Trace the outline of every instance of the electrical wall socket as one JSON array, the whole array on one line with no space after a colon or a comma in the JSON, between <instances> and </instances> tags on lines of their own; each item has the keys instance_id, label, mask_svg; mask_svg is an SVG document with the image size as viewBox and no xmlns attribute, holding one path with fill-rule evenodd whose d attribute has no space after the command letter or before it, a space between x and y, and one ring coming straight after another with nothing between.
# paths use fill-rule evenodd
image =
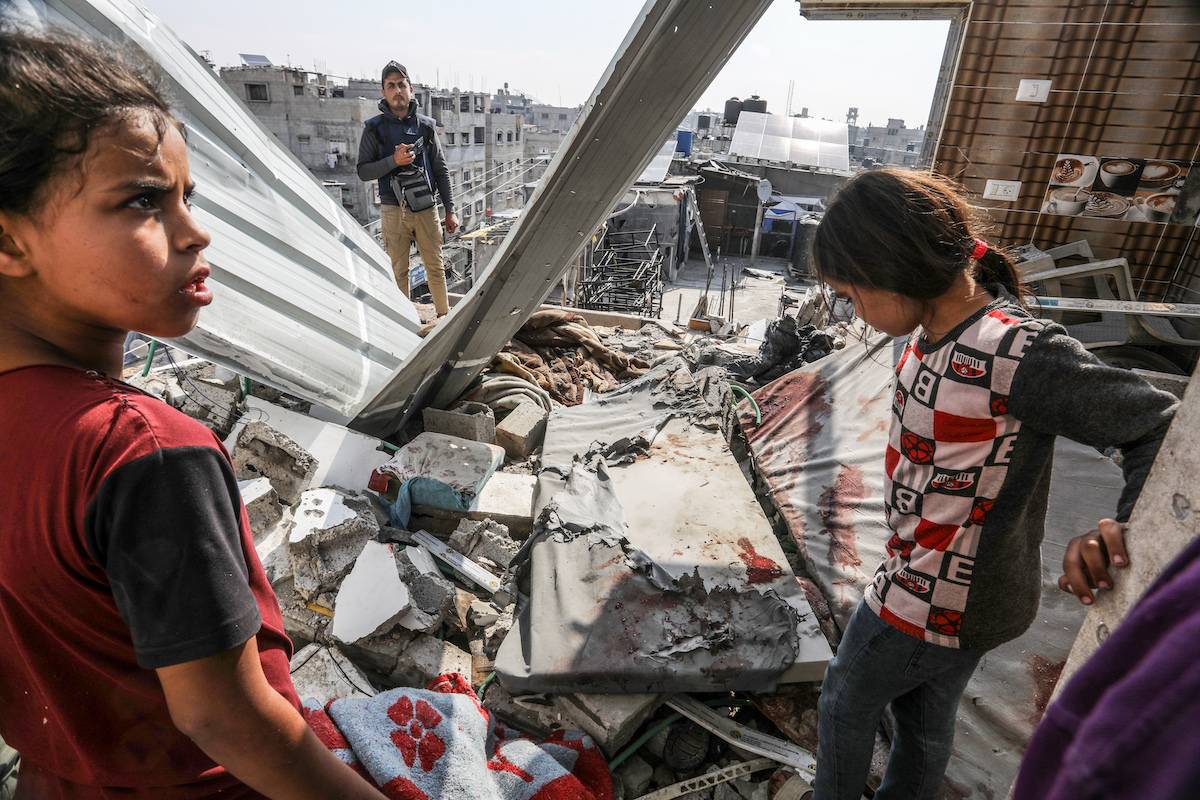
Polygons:
<instances>
[{"instance_id":1,"label":"electrical wall socket","mask_svg":"<svg viewBox=\"0 0 1200 800\"><path fill-rule=\"evenodd\" d=\"M988 199L1006 201L1013 201L1018 199L1020 193L1021 185L1021 181L993 180L987 180L985 186L983 195L984 199Z\"/></svg>"},{"instance_id":2,"label":"electrical wall socket","mask_svg":"<svg viewBox=\"0 0 1200 800\"><path fill-rule=\"evenodd\" d=\"M1040 103L1045 103L1048 99L1052 84L1051 80L1044 80L1022 79L1019 83L1017 94L1015 99L1019 102Z\"/></svg>"}]
</instances>

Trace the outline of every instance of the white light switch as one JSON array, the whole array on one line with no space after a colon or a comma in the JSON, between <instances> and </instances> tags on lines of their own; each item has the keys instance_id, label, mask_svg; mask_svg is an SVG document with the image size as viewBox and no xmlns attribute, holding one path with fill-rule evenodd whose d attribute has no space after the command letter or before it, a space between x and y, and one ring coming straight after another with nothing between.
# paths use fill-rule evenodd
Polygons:
<instances>
[{"instance_id":1,"label":"white light switch","mask_svg":"<svg viewBox=\"0 0 1200 800\"><path fill-rule=\"evenodd\" d=\"M1047 101L1052 85L1052 81L1048 80L1040 80L1022 79L1019 83L1016 99L1018 102L1043 103Z\"/></svg>"},{"instance_id":2,"label":"white light switch","mask_svg":"<svg viewBox=\"0 0 1200 800\"><path fill-rule=\"evenodd\" d=\"M987 180L985 186L983 195L984 199L989 199L1007 201L1017 200L1020 193L1021 185L1021 181L991 180Z\"/></svg>"}]
</instances>

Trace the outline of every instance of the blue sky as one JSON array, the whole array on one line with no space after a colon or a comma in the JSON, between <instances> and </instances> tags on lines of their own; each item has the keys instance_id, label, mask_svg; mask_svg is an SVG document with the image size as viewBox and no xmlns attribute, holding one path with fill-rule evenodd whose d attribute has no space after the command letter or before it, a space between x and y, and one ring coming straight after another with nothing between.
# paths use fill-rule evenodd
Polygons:
<instances>
[{"instance_id":1,"label":"blue sky","mask_svg":"<svg viewBox=\"0 0 1200 800\"><path fill-rule=\"evenodd\" d=\"M372 75L392 57L406 64L417 81L492 92L505 81L547 103L577 104L588 97L643 5L642 0L592 1L526 0L504 3L475 0L405 3L362 0L340 5L314 0L205 0L142 0L144 4L197 51L208 51L219 65L236 64L238 52L263 53L275 63L288 63L337 75ZM697 105L719 109L727 97L761 95L775 114L785 112L789 80L794 80L793 112L807 106L813 115L843 120L847 106L860 107L860 123L884 124L889 116L904 118L913 127L926 121L949 24L944 22L811 22L800 17L794 0L777 0Z\"/></svg>"}]
</instances>

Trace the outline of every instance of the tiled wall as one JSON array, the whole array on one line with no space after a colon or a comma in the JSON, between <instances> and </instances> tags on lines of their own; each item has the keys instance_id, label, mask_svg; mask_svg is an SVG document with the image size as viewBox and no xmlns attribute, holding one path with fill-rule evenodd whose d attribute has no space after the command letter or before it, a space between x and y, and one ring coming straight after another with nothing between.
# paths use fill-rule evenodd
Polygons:
<instances>
[{"instance_id":1,"label":"tiled wall","mask_svg":"<svg viewBox=\"0 0 1200 800\"><path fill-rule=\"evenodd\" d=\"M1200 244L1195 226L1081 216L1059 216L1044 212L1049 178L1059 153L1170 161L1194 172L1196 195L1200 194L1200 3L1195 0L978 0L973 4L935 163L936 171L959 179L980 198L987 179L1022 181L1020 197L1014 202L980 201L994 218L1003 244L1031 243L1047 248L1086 237L1100 258L1127 257L1143 299L1167 297L1200 303L1200 284L1186 288L1196 271ZM1018 83L1022 79L1051 79L1053 91L1045 104L1016 102Z\"/></svg>"}]
</instances>

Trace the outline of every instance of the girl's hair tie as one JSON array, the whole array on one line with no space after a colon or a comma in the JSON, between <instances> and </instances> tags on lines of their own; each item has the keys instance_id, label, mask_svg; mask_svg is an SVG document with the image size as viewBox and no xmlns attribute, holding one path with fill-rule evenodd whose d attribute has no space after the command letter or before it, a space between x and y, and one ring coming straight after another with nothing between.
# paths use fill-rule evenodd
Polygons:
<instances>
[{"instance_id":1,"label":"girl's hair tie","mask_svg":"<svg viewBox=\"0 0 1200 800\"><path fill-rule=\"evenodd\" d=\"M985 254L989 251L989 247L987 243L982 240L976 239L974 244L974 248L971 254L971 258L977 261L983 258Z\"/></svg>"}]
</instances>

